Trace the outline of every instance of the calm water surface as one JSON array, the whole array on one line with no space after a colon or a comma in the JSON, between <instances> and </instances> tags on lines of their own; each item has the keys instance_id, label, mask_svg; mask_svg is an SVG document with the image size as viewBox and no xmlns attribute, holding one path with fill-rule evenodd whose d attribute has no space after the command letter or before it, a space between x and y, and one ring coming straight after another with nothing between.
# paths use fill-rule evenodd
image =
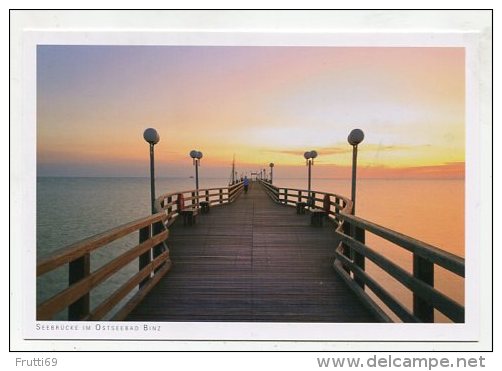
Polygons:
<instances>
[{"instance_id":1,"label":"calm water surface","mask_svg":"<svg viewBox=\"0 0 502 371\"><path fill-rule=\"evenodd\" d=\"M37 256L41 256L79 240L149 214L150 210L149 178L58 178L42 177L37 179ZM464 257L464 180L368 180L362 179L358 181L357 198L357 215ZM63 267L37 280L37 302L41 302L65 286L67 272ZM378 238L367 234L367 244L389 257L411 272L411 254ZM464 302L464 280L436 267L437 288L451 296L460 303ZM91 295L91 307L96 305L137 270L137 262L133 262L118 274L99 286ZM104 264L117 254L137 245L137 236L133 235L119 240L108 248L93 255L92 270ZM367 262L367 270L379 280L394 294L411 306L412 297L406 289L377 267ZM350 196L350 180L312 179L312 189ZM194 179L180 178L176 179L157 179L156 186L158 194L183 190L193 189ZM274 179L274 185L302 189L307 188L305 179ZM228 179L200 179L200 188L225 186ZM444 322L445 318L438 314L437 321ZM57 318L64 319L66 314L62 313Z\"/></svg>"}]
</instances>

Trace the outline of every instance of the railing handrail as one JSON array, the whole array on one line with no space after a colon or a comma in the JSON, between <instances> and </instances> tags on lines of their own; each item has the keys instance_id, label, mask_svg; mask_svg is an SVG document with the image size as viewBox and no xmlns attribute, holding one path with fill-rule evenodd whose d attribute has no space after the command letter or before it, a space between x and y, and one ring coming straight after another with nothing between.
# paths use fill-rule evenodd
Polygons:
<instances>
[{"instance_id":1,"label":"railing handrail","mask_svg":"<svg viewBox=\"0 0 502 371\"><path fill-rule=\"evenodd\" d=\"M195 189L189 189L191 190L186 190L171 192L162 194L156 198L158 199L156 200L161 200L165 199L169 197L177 196L179 194L186 194L196 192L198 191ZM199 188L198 192L201 193L201 192L218 190L225 190L232 189L241 185L242 185L242 181L232 185L221 187L203 188ZM199 197L205 197L204 195L200 195Z\"/></svg>"},{"instance_id":2,"label":"railing handrail","mask_svg":"<svg viewBox=\"0 0 502 371\"><path fill-rule=\"evenodd\" d=\"M37 320L49 320L63 309L68 308L68 320L100 319L118 305L133 289L139 285L139 289L131 300L139 295L143 295L151 289L151 285L145 285L153 279L157 280L170 269L169 251L164 243L168 236L168 231L163 224L168 217L162 212L126 223L58 250L40 259L37 264L37 276L41 276L63 265L68 265L68 286L37 305ZM90 302L90 293L93 289L136 259L139 259L139 270L129 280L102 302L91 313ZM98 249L106 246L113 242L134 232L139 232L139 243L114 257L96 270L91 271L91 253ZM127 314L124 310L121 314Z\"/></svg>"},{"instance_id":3,"label":"railing handrail","mask_svg":"<svg viewBox=\"0 0 502 371\"><path fill-rule=\"evenodd\" d=\"M305 192L305 196L300 196L303 198L308 198L308 190L304 189L291 188L285 187L278 187L271 184L260 179L261 184L267 187L271 188L275 190L279 193L282 190L292 191L300 193L301 192ZM343 200L345 204L351 206L345 211L347 212L351 211L352 201L348 198L344 196L339 194L321 191L316 190L312 190L309 192L317 194L327 195L336 199L337 198ZM298 195L290 195L293 197L298 197ZM287 202L292 202L294 201L287 200ZM321 200L322 199L315 199L321 201Z\"/></svg>"},{"instance_id":4,"label":"railing handrail","mask_svg":"<svg viewBox=\"0 0 502 371\"><path fill-rule=\"evenodd\" d=\"M366 257L409 289L420 297L429 302L434 304L435 308L452 319L456 322L463 322L464 311L462 306L439 291L432 286L424 282L420 279L409 273L398 265L387 258L383 255L368 247L364 244L344 234L339 234L345 244L346 243L359 254Z\"/></svg>"},{"instance_id":5,"label":"railing handrail","mask_svg":"<svg viewBox=\"0 0 502 371\"><path fill-rule=\"evenodd\" d=\"M341 213L340 218L349 221L356 226L362 228L391 242L413 253L462 277L465 277L465 259L449 252L393 230L353 215Z\"/></svg>"},{"instance_id":6,"label":"railing handrail","mask_svg":"<svg viewBox=\"0 0 502 371\"><path fill-rule=\"evenodd\" d=\"M357 216L351 215L349 211L344 209L339 213L342 220L347 220L356 225L387 240L436 264L460 276L465 277L465 259L449 252L419 240L373 222L367 220ZM308 190L274 186L262 181L262 184L269 188L273 188L278 190L285 189L289 191L308 192ZM314 190L311 190L312 193L327 195L343 199L351 203L351 201L345 197L332 193Z\"/></svg>"},{"instance_id":7,"label":"railing handrail","mask_svg":"<svg viewBox=\"0 0 502 371\"><path fill-rule=\"evenodd\" d=\"M97 249L144 227L160 221L165 221L166 217L165 213L157 213L119 226L84 239L50 253L37 260L37 276L47 273L61 266L77 259Z\"/></svg>"},{"instance_id":8,"label":"railing handrail","mask_svg":"<svg viewBox=\"0 0 502 371\"><path fill-rule=\"evenodd\" d=\"M111 276L120 269L151 249L156 245L163 242L168 236L168 231L166 230L133 248L128 250L95 271L82 278L77 282L69 286L39 305L37 309L37 319L50 319L54 315L69 306L77 300L86 295L94 288Z\"/></svg>"},{"instance_id":9,"label":"railing handrail","mask_svg":"<svg viewBox=\"0 0 502 371\"><path fill-rule=\"evenodd\" d=\"M433 309L437 309L455 322L464 322L464 307L434 288L434 265L440 266L461 277L465 277L465 259L449 252L393 230L356 216L352 215L352 201L345 197L333 193L311 190L313 194L327 195L343 200L342 208L330 200L329 207L326 211L336 223L336 232L340 240L335 252L335 259L334 268L342 277L345 281L372 311L384 321L391 321L390 317L382 311L380 307L363 289L366 284L399 318L407 322L414 322L429 321L433 316ZM399 282L412 291L414 298L414 309L412 313L366 272L364 261L366 257L383 269ZM365 245L365 235L366 231L378 236L412 253L413 257L414 273L410 274L383 255ZM288 198L304 199L308 197L308 190L282 187L278 187L262 181L267 192L275 202L287 205L296 202ZM313 207L316 201L323 202L320 198L314 197ZM335 205L335 211L330 210ZM302 196L303 191L307 196Z\"/></svg>"},{"instance_id":10,"label":"railing handrail","mask_svg":"<svg viewBox=\"0 0 502 371\"><path fill-rule=\"evenodd\" d=\"M155 211L166 213L167 217L166 224L169 226L174 222L179 214L178 205L179 194L183 195L183 202L192 201L190 206L194 206L198 207L201 201L209 201L210 204L214 206L222 205L234 201L239 196L243 189L243 182L241 181L231 185L222 187L204 188L195 189L168 193L163 194L155 200ZM170 198L171 199L168 203L164 202Z\"/></svg>"}]
</instances>

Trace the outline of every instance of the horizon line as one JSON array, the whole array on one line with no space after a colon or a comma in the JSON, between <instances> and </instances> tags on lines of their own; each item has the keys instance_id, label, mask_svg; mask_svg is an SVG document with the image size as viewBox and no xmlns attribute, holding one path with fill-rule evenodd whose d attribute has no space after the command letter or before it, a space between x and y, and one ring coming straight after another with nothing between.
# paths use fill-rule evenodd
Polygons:
<instances>
[{"instance_id":1,"label":"horizon line","mask_svg":"<svg viewBox=\"0 0 502 371\"><path fill-rule=\"evenodd\" d=\"M461 176L457 177L404 177L406 176L398 177L370 177L358 176L358 180L465 180L465 177ZM149 175L143 176L127 175L123 176L115 175L37 175L36 178L126 178L149 179ZM313 177L310 179L329 180L351 180L351 177ZM155 179L190 179L190 176L156 176ZM304 177L274 177L274 179L307 179ZM223 177L199 177L199 179L228 179L222 176Z\"/></svg>"}]
</instances>

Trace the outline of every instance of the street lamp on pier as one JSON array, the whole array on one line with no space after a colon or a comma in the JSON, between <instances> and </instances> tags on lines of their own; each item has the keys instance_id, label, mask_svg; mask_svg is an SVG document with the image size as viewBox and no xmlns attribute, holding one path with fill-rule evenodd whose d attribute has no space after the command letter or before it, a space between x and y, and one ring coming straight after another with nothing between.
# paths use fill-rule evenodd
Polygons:
<instances>
[{"instance_id":1,"label":"street lamp on pier","mask_svg":"<svg viewBox=\"0 0 502 371\"><path fill-rule=\"evenodd\" d=\"M355 214L356 198L356 184L357 156L357 152L358 146L364 139L364 132L360 129L355 129L350 132L348 137L348 141L350 145L352 145L353 149L352 164L352 176L351 195L351 199L353 203L352 214Z\"/></svg>"},{"instance_id":2,"label":"street lamp on pier","mask_svg":"<svg viewBox=\"0 0 502 371\"><path fill-rule=\"evenodd\" d=\"M269 165L270 169L270 184L273 184L273 171L274 163L270 163Z\"/></svg>"},{"instance_id":3,"label":"street lamp on pier","mask_svg":"<svg viewBox=\"0 0 502 371\"><path fill-rule=\"evenodd\" d=\"M314 203L311 196L311 167L314 163L314 159L318 156L318 154L315 150L311 150L304 153L304 157L306 160L306 164L308 167L308 203L309 207L313 207Z\"/></svg>"},{"instance_id":4,"label":"street lamp on pier","mask_svg":"<svg viewBox=\"0 0 502 371\"><path fill-rule=\"evenodd\" d=\"M196 190L197 204L198 206L199 188L199 183L198 168L200 164L200 160L201 160L203 156L202 152L196 150L192 150L189 154L190 156L193 160L193 164L195 167L195 174Z\"/></svg>"},{"instance_id":5,"label":"street lamp on pier","mask_svg":"<svg viewBox=\"0 0 502 371\"><path fill-rule=\"evenodd\" d=\"M155 213L155 209L154 205L155 201L155 186L154 151L154 145L160 141L160 136L154 128L147 128L144 132L143 136L145 141L149 143L150 153L150 163L151 197L151 211L153 215Z\"/></svg>"}]
</instances>

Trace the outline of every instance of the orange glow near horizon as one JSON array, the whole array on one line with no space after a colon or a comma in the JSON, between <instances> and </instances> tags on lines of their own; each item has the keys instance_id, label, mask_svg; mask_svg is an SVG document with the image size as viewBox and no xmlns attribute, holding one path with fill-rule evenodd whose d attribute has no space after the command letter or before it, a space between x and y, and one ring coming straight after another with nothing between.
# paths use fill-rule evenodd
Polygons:
<instances>
[{"instance_id":1,"label":"orange glow near horizon","mask_svg":"<svg viewBox=\"0 0 502 371\"><path fill-rule=\"evenodd\" d=\"M147 175L147 145L141 136L146 127L155 127L162 138L155 148L157 166L168 176L184 175L191 164L188 153L192 148L204 152L202 166L216 176L226 176L234 154L242 172L268 167L268 162L274 162L280 174L288 176L304 170L303 151L315 149L319 152L318 169L344 169L350 167L352 149L345 140L351 129L359 126L365 133L365 140L359 147L358 163L363 177L428 177L463 178L465 157L465 125L464 48L361 48L315 47L229 47L39 46L38 51L37 105L38 165L40 175L106 175L139 176ZM327 177L338 177L324 170Z\"/></svg>"}]
</instances>

